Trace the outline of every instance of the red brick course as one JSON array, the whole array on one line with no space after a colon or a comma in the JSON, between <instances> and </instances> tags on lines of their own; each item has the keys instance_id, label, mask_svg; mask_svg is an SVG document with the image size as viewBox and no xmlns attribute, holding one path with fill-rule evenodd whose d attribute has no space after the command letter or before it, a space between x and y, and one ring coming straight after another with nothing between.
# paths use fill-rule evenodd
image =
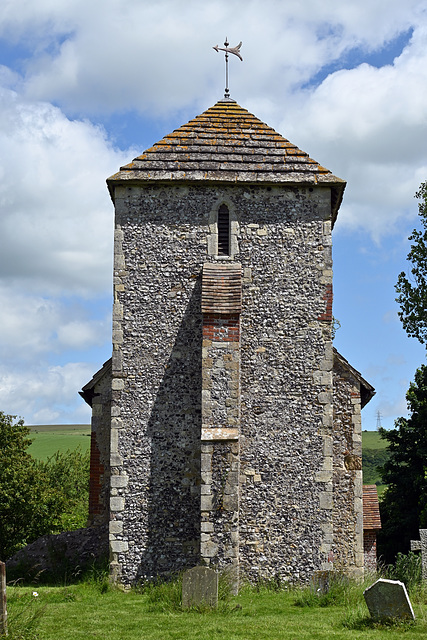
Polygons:
<instances>
[{"instance_id":1,"label":"red brick course","mask_svg":"<svg viewBox=\"0 0 427 640\"><path fill-rule=\"evenodd\" d=\"M323 299L326 303L326 308L325 312L319 315L318 318L319 321L332 322L333 317L332 313L333 299L333 291L332 284L328 284L326 287L326 291Z\"/></svg>"},{"instance_id":2,"label":"red brick course","mask_svg":"<svg viewBox=\"0 0 427 640\"><path fill-rule=\"evenodd\" d=\"M214 314L203 314L203 339L221 342L238 342L240 338L240 331L239 314L231 314L227 316Z\"/></svg>"}]
</instances>

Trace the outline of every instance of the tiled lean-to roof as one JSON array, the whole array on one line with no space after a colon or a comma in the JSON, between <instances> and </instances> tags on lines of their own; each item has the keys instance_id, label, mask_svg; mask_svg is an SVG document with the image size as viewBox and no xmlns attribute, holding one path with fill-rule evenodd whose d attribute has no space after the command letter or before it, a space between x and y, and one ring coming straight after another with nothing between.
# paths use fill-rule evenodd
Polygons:
<instances>
[{"instance_id":1,"label":"tiled lean-to roof","mask_svg":"<svg viewBox=\"0 0 427 640\"><path fill-rule=\"evenodd\" d=\"M225 98L201 114L162 139L107 180L113 200L115 185L124 181L132 182L161 181L207 181L227 183L287 183L299 185L314 185L319 184L331 187L333 220L336 216L346 183L334 175L270 127L233 101Z\"/></svg>"}]
</instances>

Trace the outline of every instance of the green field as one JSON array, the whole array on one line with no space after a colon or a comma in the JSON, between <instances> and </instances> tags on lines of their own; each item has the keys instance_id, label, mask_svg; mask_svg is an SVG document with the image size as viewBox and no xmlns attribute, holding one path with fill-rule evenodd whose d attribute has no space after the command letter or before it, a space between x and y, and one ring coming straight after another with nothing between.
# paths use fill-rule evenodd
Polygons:
<instances>
[{"instance_id":1,"label":"green field","mask_svg":"<svg viewBox=\"0 0 427 640\"><path fill-rule=\"evenodd\" d=\"M80 448L83 453L90 449L90 425L38 425L31 427L31 436L33 442L28 451L36 458L45 461L58 451L63 452ZM381 480L376 468L385 462L385 450L387 442L381 438L377 431L362 431L364 484L377 484L379 496L383 493L385 486L381 484Z\"/></svg>"},{"instance_id":2,"label":"green field","mask_svg":"<svg viewBox=\"0 0 427 640\"><path fill-rule=\"evenodd\" d=\"M58 451L63 452L80 448L83 453L90 449L90 425L37 425L30 427L31 431L30 436L33 441L28 450L31 455L36 458L45 461Z\"/></svg>"},{"instance_id":3,"label":"green field","mask_svg":"<svg viewBox=\"0 0 427 640\"><path fill-rule=\"evenodd\" d=\"M362 448L363 480L364 484L376 484L379 497L381 497L387 486L381 483L381 477L376 467L383 466L389 456L388 452L386 451L387 441L381 438L379 432L375 431L362 431Z\"/></svg>"},{"instance_id":4,"label":"green field","mask_svg":"<svg viewBox=\"0 0 427 640\"><path fill-rule=\"evenodd\" d=\"M362 443L363 449L385 449L388 444L386 440L382 439L378 431L362 431Z\"/></svg>"}]
</instances>

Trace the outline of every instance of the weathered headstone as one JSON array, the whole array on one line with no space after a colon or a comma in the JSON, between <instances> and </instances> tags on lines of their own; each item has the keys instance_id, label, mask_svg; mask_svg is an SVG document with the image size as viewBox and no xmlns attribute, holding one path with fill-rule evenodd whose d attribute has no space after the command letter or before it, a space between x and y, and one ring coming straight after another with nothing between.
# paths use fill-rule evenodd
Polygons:
<instances>
[{"instance_id":1,"label":"weathered headstone","mask_svg":"<svg viewBox=\"0 0 427 640\"><path fill-rule=\"evenodd\" d=\"M183 573L182 594L182 604L183 608L188 608L192 606L205 605L212 607L216 607L218 603L218 573L211 569L201 566L197 566Z\"/></svg>"},{"instance_id":2,"label":"weathered headstone","mask_svg":"<svg viewBox=\"0 0 427 640\"><path fill-rule=\"evenodd\" d=\"M422 565L422 577L423 581L427 581L427 529L419 529L420 536L420 540L418 541L411 540L411 551L421 551Z\"/></svg>"},{"instance_id":3,"label":"weathered headstone","mask_svg":"<svg viewBox=\"0 0 427 640\"><path fill-rule=\"evenodd\" d=\"M378 621L388 619L414 620L415 616L405 586L402 582L398 581L383 579L379 579L370 587L364 591L364 597L370 613L373 619Z\"/></svg>"},{"instance_id":4,"label":"weathered headstone","mask_svg":"<svg viewBox=\"0 0 427 640\"><path fill-rule=\"evenodd\" d=\"M7 635L7 615L6 592L6 568L4 563L0 561L0 635Z\"/></svg>"},{"instance_id":5,"label":"weathered headstone","mask_svg":"<svg viewBox=\"0 0 427 640\"><path fill-rule=\"evenodd\" d=\"M331 572L330 570L320 570L314 572L311 579L311 589L320 595L328 593L330 588Z\"/></svg>"}]
</instances>

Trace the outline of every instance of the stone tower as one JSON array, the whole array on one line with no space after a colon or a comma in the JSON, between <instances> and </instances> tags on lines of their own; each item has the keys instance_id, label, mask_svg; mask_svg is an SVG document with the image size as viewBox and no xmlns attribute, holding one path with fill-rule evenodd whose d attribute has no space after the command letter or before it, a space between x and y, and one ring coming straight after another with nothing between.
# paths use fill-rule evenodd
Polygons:
<instances>
[{"instance_id":1,"label":"stone tower","mask_svg":"<svg viewBox=\"0 0 427 640\"><path fill-rule=\"evenodd\" d=\"M225 99L163 139L107 180L115 208L115 233L113 357L81 392L94 409L93 428L92 523L110 519L110 545L113 576L125 584L203 563L230 573L236 585L240 574L252 580L277 576L282 580L307 581L315 570L338 567L356 575L363 571L363 546L360 408L373 395L373 389L332 347L332 273L331 234L346 184L231 99Z\"/></svg>"}]
</instances>

